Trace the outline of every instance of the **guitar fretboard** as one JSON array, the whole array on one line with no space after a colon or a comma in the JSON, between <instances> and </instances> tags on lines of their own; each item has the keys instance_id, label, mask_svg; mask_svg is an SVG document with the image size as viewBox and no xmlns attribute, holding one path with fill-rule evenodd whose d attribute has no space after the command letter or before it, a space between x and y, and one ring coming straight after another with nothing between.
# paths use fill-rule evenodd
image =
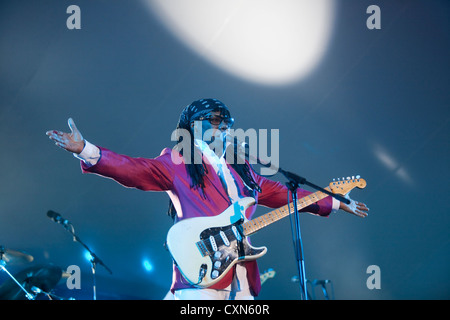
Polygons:
<instances>
[{"instance_id":1,"label":"guitar fretboard","mask_svg":"<svg viewBox=\"0 0 450 320\"><path fill-rule=\"evenodd\" d=\"M274 210L270 212L251 220L243 224L243 232L246 237L273 223L289 215L294 212L294 206L292 202L289 204ZM320 191L318 191L307 196L297 200L297 209L300 210L328 196L328 195ZM330 191L328 186L325 190Z\"/></svg>"}]
</instances>

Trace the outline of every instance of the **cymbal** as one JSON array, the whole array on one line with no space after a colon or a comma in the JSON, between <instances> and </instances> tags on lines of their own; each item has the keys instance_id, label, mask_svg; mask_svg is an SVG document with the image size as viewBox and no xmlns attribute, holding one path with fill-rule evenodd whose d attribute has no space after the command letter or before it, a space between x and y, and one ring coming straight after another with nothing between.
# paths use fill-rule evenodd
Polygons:
<instances>
[{"instance_id":1,"label":"cymbal","mask_svg":"<svg viewBox=\"0 0 450 320\"><path fill-rule=\"evenodd\" d=\"M34 257L22 251L19 251L7 249L6 250L2 247L0 247L0 259L4 261L7 265L17 265L32 262L34 259Z\"/></svg>"},{"instance_id":2,"label":"cymbal","mask_svg":"<svg viewBox=\"0 0 450 320\"><path fill-rule=\"evenodd\" d=\"M23 270L15 274L14 277L29 293L33 293L31 289L34 286L46 292L50 292L56 285L62 277L63 271L61 268L53 265L37 265ZM0 287L0 300L25 300L27 299L24 293L13 279L9 278Z\"/></svg>"}]
</instances>

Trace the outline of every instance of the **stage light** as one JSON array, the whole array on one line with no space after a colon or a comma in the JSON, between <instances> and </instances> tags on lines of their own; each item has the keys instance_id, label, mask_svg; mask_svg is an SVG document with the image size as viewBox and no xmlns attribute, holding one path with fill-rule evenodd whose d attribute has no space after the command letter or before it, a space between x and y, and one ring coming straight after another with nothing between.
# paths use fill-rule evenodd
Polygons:
<instances>
[{"instance_id":1,"label":"stage light","mask_svg":"<svg viewBox=\"0 0 450 320\"><path fill-rule=\"evenodd\" d=\"M92 261L93 258L89 251L85 251L84 256L86 260L91 261Z\"/></svg>"},{"instance_id":2,"label":"stage light","mask_svg":"<svg viewBox=\"0 0 450 320\"><path fill-rule=\"evenodd\" d=\"M149 272L153 271L153 266L149 260L148 259L144 259L142 263L144 268L147 272Z\"/></svg>"},{"instance_id":3,"label":"stage light","mask_svg":"<svg viewBox=\"0 0 450 320\"><path fill-rule=\"evenodd\" d=\"M230 73L251 81L271 85L278 85L296 81L308 75L318 64L325 52L330 36L334 19L335 1L331 0L214 0L143 0L151 10L182 42L209 61Z\"/></svg>"}]
</instances>

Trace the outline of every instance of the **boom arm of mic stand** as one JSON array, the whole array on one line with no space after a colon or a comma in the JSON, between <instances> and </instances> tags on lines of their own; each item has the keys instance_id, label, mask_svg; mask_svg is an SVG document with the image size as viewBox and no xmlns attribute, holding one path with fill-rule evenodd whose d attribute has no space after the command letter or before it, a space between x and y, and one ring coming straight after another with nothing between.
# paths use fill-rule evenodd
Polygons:
<instances>
[{"instance_id":1,"label":"boom arm of mic stand","mask_svg":"<svg viewBox=\"0 0 450 320\"><path fill-rule=\"evenodd\" d=\"M331 196L338 200L347 204L351 204L351 201L344 197L338 194L335 194L326 190L321 187L314 184L306 180L306 179L295 174L284 170L281 167L275 168L280 172L289 180L291 185L291 189L296 188L301 184L305 184L315 189ZM250 160L255 161L263 166L268 168L272 166L272 164L265 161L263 161L259 158L251 155L246 151L244 146L245 156L248 156ZM245 144L238 140L236 141L241 145Z\"/></svg>"},{"instance_id":2,"label":"boom arm of mic stand","mask_svg":"<svg viewBox=\"0 0 450 320\"><path fill-rule=\"evenodd\" d=\"M306 180L306 179L295 174L284 170L280 167L279 170L290 182L292 184L296 187L301 184L304 184L309 186L315 189L331 196L342 202L347 203L345 204L350 204L350 200L338 194L335 194L329 191Z\"/></svg>"},{"instance_id":3,"label":"boom arm of mic stand","mask_svg":"<svg viewBox=\"0 0 450 320\"><path fill-rule=\"evenodd\" d=\"M87 245L83 243L79 237L74 234L73 235L75 240L78 242L88 251L92 258L91 261L93 264L97 264L97 263L101 265L111 274L112 274L112 272L103 262Z\"/></svg>"},{"instance_id":4,"label":"boom arm of mic stand","mask_svg":"<svg viewBox=\"0 0 450 320\"><path fill-rule=\"evenodd\" d=\"M97 263L101 265L111 274L112 274L112 272L103 262L95 253L90 250L88 246L83 243L78 236L74 235L74 239L78 242L88 251L92 258L91 262L94 264L98 264Z\"/></svg>"},{"instance_id":5,"label":"boom arm of mic stand","mask_svg":"<svg viewBox=\"0 0 450 320\"><path fill-rule=\"evenodd\" d=\"M79 243L88 251L92 258L91 262L94 264L100 263L98 264L102 265L111 275L112 273L112 272L103 262L84 242L76 235L72 225L70 231L65 225L66 230L70 233L72 234L73 238L74 241Z\"/></svg>"}]
</instances>

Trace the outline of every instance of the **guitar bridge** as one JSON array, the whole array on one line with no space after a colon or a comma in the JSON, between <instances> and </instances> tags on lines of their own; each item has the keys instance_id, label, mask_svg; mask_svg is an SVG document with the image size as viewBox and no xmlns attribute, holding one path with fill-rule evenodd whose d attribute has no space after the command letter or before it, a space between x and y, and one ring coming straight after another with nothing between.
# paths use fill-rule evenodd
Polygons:
<instances>
[{"instance_id":1,"label":"guitar bridge","mask_svg":"<svg viewBox=\"0 0 450 320\"><path fill-rule=\"evenodd\" d=\"M196 242L196 245L200 252L203 257L207 256L211 255L210 254L204 242L203 241L200 241Z\"/></svg>"}]
</instances>

